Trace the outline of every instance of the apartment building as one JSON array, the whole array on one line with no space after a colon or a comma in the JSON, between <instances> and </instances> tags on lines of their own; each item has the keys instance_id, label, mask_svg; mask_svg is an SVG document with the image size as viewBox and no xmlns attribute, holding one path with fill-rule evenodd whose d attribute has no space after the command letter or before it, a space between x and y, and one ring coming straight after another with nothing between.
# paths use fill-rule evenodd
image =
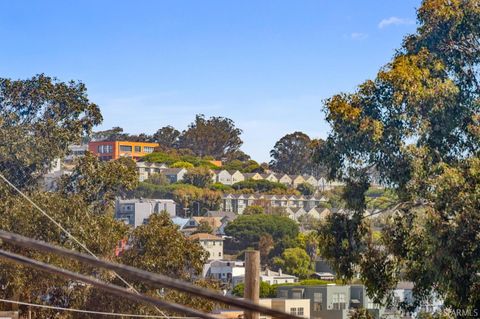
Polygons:
<instances>
[{"instance_id":1,"label":"apartment building","mask_svg":"<svg viewBox=\"0 0 480 319\"><path fill-rule=\"evenodd\" d=\"M156 143L141 142L123 141L95 141L93 142L89 142L88 146L88 150L97 156L102 160L108 160L117 159L121 157L129 157L135 160L137 160L142 157L153 152L155 148L160 145Z\"/></svg>"},{"instance_id":2,"label":"apartment building","mask_svg":"<svg viewBox=\"0 0 480 319\"><path fill-rule=\"evenodd\" d=\"M327 199L323 197L310 196L280 195L245 194L223 194L221 208L225 212L233 212L237 214L242 214L245 208L249 206L255 205L267 207L274 207L285 208L287 214L288 213L287 209L302 208L307 212L314 208L318 207L323 202L327 202Z\"/></svg>"},{"instance_id":3,"label":"apartment building","mask_svg":"<svg viewBox=\"0 0 480 319\"><path fill-rule=\"evenodd\" d=\"M310 299L310 318L335 319L348 319L350 311L360 308L365 308L377 319L381 317L385 309L368 298L364 285L343 285L327 284L329 285L305 286L282 286L277 288L277 297L291 299Z\"/></svg>"}]
</instances>

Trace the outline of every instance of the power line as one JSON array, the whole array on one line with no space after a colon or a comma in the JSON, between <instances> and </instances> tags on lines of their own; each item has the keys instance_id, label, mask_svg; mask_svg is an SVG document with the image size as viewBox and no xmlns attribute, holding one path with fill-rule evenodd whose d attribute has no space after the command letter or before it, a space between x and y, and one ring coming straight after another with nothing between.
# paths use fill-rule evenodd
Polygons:
<instances>
[{"instance_id":1,"label":"power line","mask_svg":"<svg viewBox=\"0 0 480 319\"><path fill-rule=\"evenodd\" d=\"M27 257L2 250L0 250L0 257L18 263L57 275L67 278L80 281L119 297L128 299L137 302L154 305L154 306L164 308L177 313L182 313L189 316L207 319L218 319L217 317L182 305L168 302L147 295L131 293L128 289L107 283L100 280L47 264Z\"/></svg>"},{"instance_id":2,"label":"power line","mask_svg":"<svg viewBox=\"0 0 480 319\"><path fill-rule=\"evenodd\" d=\"M50 309L69 312L73 312L91 314L95 314L109 316L131 317L132 318L163 318L163 316L146 315L134 314L118 313L104 312L87 310L71 308L68 308L53 306L38 304L23 302L5 299L0 299L0 302L15 304L33 307L40 308ZM175 319L186 319L184 318L190 319L190 317L169 317Z\"/></svg>"},{"instance_id":3,"label":"power line","mask_svg":"<svg viewBox=\"0 0 480 319\"><path fill-rule=\"evenodd\" d=\"M236 298L218 293L214 291L193 285L193 284L174 279L167 276L152 273L139 269L121 264L117 264L94 258L85 254L70 250L33 239L0 230L0 239L19 246L27 248L34 249L67 257L99 267L120 272L154 286L158 288L163 287L174 289L197 296L210 299L243 309L261 313L277 318L295 318L294 316L269 308L261 306L248 300Z\"/></svg>"},{"instance_id":4,"label":"power line","mask_svg":"<svg viewBox=\"0 0 480 319\"><path fill-rule=\"evenodd\" d=\"M46 217L60 229L70 238L82 248L89 254L95 258L98 259L98 258L92 251L88 249L88 247L79 240L58 222L39 206L29 197L8 180L4 175L0 173L0 178L31 204L35 208L40 212ZM140 294L136 288L125 280L125 279L115 272L114 271L114 275L119 279L127 286L135 292L135 293ZM161 313L163 317L168 318L166 314L157 308L156 310Z\"/></svg>"}]
</instances>

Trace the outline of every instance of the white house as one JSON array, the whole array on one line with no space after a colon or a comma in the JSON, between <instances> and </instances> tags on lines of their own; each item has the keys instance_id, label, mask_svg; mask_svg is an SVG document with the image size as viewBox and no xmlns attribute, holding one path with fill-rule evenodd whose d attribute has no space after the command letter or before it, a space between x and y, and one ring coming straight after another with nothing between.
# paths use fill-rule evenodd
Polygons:
<instances>
[{"instance_id":1,"label":"white house","mask_svg":"<svg viewBox=\"0 0 480 319\"><path fill-rule=\"evenodd\" d=\"M292 184L292 179L289 175L285 174L275 174L275 178L276 177L278 182L288 186L291 186Z\"/></svg>"},{"instance_id":2,"label":"white house","mask_svg":"<svg viewBox=\"0 0 480 319\"><path fill-rule=\"evenodd\" d=\"M180 181L182 181L184 176L187 172L187 169L183 168L169 168L162 170L162 174L165 175L170 182L173 183Z\"/></svg>"},{"instance_id":3,"label":"white house","mask_svg":"<svg viewBox=\"0 0 480 319\"><path fill-rule=\"evenodd\" d=\"M262 174L261 177L265 180L267 180L271 182L278 182L278 178L276 177L274 173L265 173L267 174Z\"/></svg>"},{"instance_id":4,"label":"white house","mask_svg":"<svg viewBox=\"0 0 480 319\"><path fill-rule=\"evenodd\" d=\"M142 182L147 179L153 174L157 174L168 168L165 164L161 163L140 162L136 162L136 167L139 174L139 180Z\"/></svg>"},{"instance_id":5,"label":"white house","mask_svg":"<svg viewBox=\"0 0 480 319\"><path fill-rule=\"evenodd\" d=\"M231 185L245 180L244 173L243 175L240 171L236 170L237 171L229 171L229 172L231 176Z\"/></svg>"},{"instance_id":6,"label":"white house","mask_svg":"<svg viewBox=\"0 0 480 319\"><path fill-rule=\"evenodd\" d=\"M232 185L232 177L230 172L226 170L219 170L221 171L216 171L217 182L226 185Z\"/></svg>"},{"instance_id":7,"label":"white house","mask_svg":"<svg viewBox=\"0 0 480 319\"><path fill-rule=\"evenodd\" d=\"M223 238L213 235L206 233L196 233L187 238L194 241L198 241L203 248L209 253L209 260L219 260L223 259Z\"/></svg>"},{"instance_id":8,"label":"white house","mask_svg":"<svg viewBox=\"0 0 480 319\"><path fill-rule=\"evenodd\" d=\"M245 265L243 261L214 260L209 263L205 265L204 270L203 276L209 278L213 278L219 280L223 282L232 284L233 278L243 276L245 275Z\"/></svg>"}]
</instances>

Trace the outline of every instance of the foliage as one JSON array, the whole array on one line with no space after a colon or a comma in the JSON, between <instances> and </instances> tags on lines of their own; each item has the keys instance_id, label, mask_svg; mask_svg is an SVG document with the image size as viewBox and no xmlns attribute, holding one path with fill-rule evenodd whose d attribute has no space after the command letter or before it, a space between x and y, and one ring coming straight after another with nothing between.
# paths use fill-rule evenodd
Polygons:
<instances>
[{"instance_id":1,"label":"foliage","mask_svg":"<svg viewBox=\"0 0 480 319\"><path fill-rule=\"evenodd\" d=\"M260 254L261 262L264 265L268 263L269 255L271 251L274 247L274 242L273 237L269 234L264 234L259 238L258 249Z\"/></svg>"},{"instance_id":2,"label":"foliage","mask_svg":"<svg viewBox=\"0 0 480 319\"><path fill-rule=\"evenodd\" d=\"M122 223L114 220L111 214L98 215L94 213L80 195L72 195L66 196L53 192L36 192L29 194L34 202L46 210L56 220L61 221L62 225L83 242L94 253L100 257L109 260L114 259L114 252L119 240L124 238L127 233L127 227ZM47 293L50 297L48 301L50 305L61 305L67 307L83 308L85 300L91 300L90 288L80 285L71 286L69 280L24 266L0 260L0 283L5 289L0 290L1 298L10 299L29 300L36 303L45 303L44 297ZM3 230L34 238L67 248L84 252L46 217L41 214L22 197L2 194L0 221ZM94 270L90 267L74 261L42 252L21 248L3 243L1 248L38 260L49 263L74 271L90 273ZM45 310L35 314L35 318L53 318L54 311ZM103 272L98 270L97 275L99 279L110 280L110 276ZM105 306L92 301L92 305L98 309ZM4 305L0 305L0 309L6 309Z\"/></svg>"},{"instance_id":3,"label":"foliage","mask_svg":"<svg viewBox=\"0 0 480 319\"><path fill-rule=\"evenodd\" d=\"M233 188L229 185L227 185L217 182L210 185L210 189L220 191L224 193L229 193L233 191Z\"/></svg>"},{"instance_id":4,"label":"foliage","mask_svg":"<svg viewBox=\"0 0 480 319\"><path fill-rule=\"evenodd\" d=\"M246 189L252 189L257 192L268 192L273 190L276 189L286 190L288 188L284 184L276 182L272 182L267 180L256 180L251 179L239 182L238 182L232 185L233 189L237 190Z\"/></svg>"},{"instance_id":5,"label":"foliage","mask_svg":"<svg viewBox=\"0 0 480 319\"><path fill-rule=\"evenodd\" d=\"M185 168L187 169L192 168L195 166L192 163L184 161L178 161L174 163L169 167L174 168Z\"/></svg>"},{"instance_id":6,"label":"foliage","mask_svg":"<svg viewBox=\"0 0 480 319\"><path fill-rule=\"evenodd\" d=\"M143 161L155 163L163 163L167 165L171 166L178 162L187 163L191 164L195 167L203 166L211 169L215 169L219 168L212 164L208 159L186 154L182 154L179 150L168 150L164 151L158 151L148 154L142 158ZM185 168L192 167L187 164L182 164L189 166Z\"/></svg>"},{"instance_id":7,"label":"foliage","mask_svg":"<svg viewBox=\"0 0 480 319\"><path fill-rule=\"evenodd\" d=\"M270 163L270 166L274 171L293 175L298 175L307 174L317 176L323 174L324 169L317 163L313 160L316 149L324 142L320 140L311 140L308 135L301 132L294 132L294 133L286 135L277 141L270 153L272 159Z\"/></svg>"},{"instance_id":8,"label":"foliage","mask_svg":"<svg viewBox=\"0 0 480 319\"><path fill-rule=\"evenodd\" d=\"M188 169L187 173L185 174L183 179L184 183L191 184L198 187L202 188L207 187L212 183L212 179L213 175L210 169L203 167L200 167L196 168L192 168Z\"/></svg>"},{"instance_id":9,"label":"foliage","mask_svg":"<svg viewBox=\"0 0 480 319\"><path fill-rule=\"evenodd\" d=\"M150 272L159 273L174 278L194 282L199 285L206 287L214 287L211 283L203 281L197 281L196 279L202 271L204 263L206 263L209 254L202 248L198 242L190 240L183 235L173 223L168 215L164 212L159 214L157 213L150 216L148 223L140 226L135 229L131 237L130 248L124 252L120 259L122 263L136 267ZM181 300L184 304L197 307L211 312L214 303L203 300L201 301L188 295L170 290L165 290L163 298L168 300L177 302ZM139 282L135 282L141 292L149 294L156 294L157 289L143 284Z\"/></svg>"},{"instance_id":10,"label":"foliage","mask_svg":"<svg viewBox=\"0 0 480 319\"><path fill-rule=\"evenodd\" d=\"M183 131L179 139L179 144L181 148L186 148L191 150L198 156L204 156L209 155L219 159L231 153L238 151L243 142L240 138L242 132L240 129L236 128L234 123L231 119L220 117L212 117L206 120L205 116L200 114L201 115L196 115L194 122L190 124L187 130Z\"/></svg>"},{"instance_id":11,"label":"foliage","mask_svg":"<svg viewBox=\"0 0 480 319\"><path fill-rule=\"evenodd\" d=\"M203 221L200 221L199 225L195 231L191 234L201 233L205 233L212 234L214 233L214 230L209 222L205 220L201 220Z\"/></svg>"},{"instance_id":12,"label":"foliage","mask_svg":"<svg viewBox=\"0 0 480 319\"><path fill-rule=\"evenodd\" d=\"M178 143L178 139L180 135L180 132L173 127L171 126L166 126L156 131L156 132L152 137L155 142L159 144L161 148L174 148L176 147Z\"/></svg>"},{"instance_id":13,"label":"foliage","mask_svg":"<svg viewBox=\"0 0 480 319\"><path fill-rule=\"evenodd\" d=\"M8 179L21 189L36 186L36 181L51 168L52 163L55 159L64 157L67 153L69 144L81 142L83 135L90 133L93 126L100 124L102 119L98 106L90 102L87 97L86 88L83 83L71 81L67 83L59 81L53 78L41 74L26 80L12 80L0 77L0 172Z\"/></svg>"},{"instance_id":14,"label":"foliage","mask_svg":"<svg viewBox=\"0 0 480 319\"><path fill-rule=\"evenodd\" d=\"M308 183L302 183L297 186L297 190L303 195L312 195L315 193L315 189L314 186Z\"/></svg>"},{"instance_id":15,"label":"foliage","mask_svg":"<svg viewBox=\"0 0 480 319\"><path fill-rule=\"evenodd\" d=\"M268 215L242 215L237 218L226 226L225 232L228 236L232 236L243 248L253 245L257 246L262 235L268 234L272 237L274 242L279 242L289 237L295 238L298 233L298 225L293 221L287 217Z\"/></svg>"},{"instance_id":16,"label":"foliage","mask_svg":"<svg viewBox=\"0 0 480 319\"><path fill-rule=\"evenodd\" d=\"M138 176L135 163L131 158L121 158L117 160L109 161L101 161L91 153L87 152L84 157L79 158L78 161L70 175L64 175L60 183L60 190L64 195L80 194L84 198L85 202L93 206L95 211L101 213L112 207L114 198L126 192L135 188L138 184Z\"/></svg>"},{"instance_id":17,"label":"foliage","mask_svg":"<svg viewBox=\"0 0 480 319\"><path fill-rule=\"evenodd\" d=\"M131 244L131 248L124 252L120 260L125 263L151 272L160 273L174 278L186 280L192 280L195 275L201 274L203 268L203 264L208 260L207 252L203 250L199 243L188 239L180 233L166 213L152 214L147 223L138 227L133 231Z\"/></svg>"},{"instance_id":18,"label":"foliage","mask_svg":"<svg viewBox=\"0 0 480 319\"><path fill-rule=\"evenodd\" d=\"M251 215L264 214L265 212L265 208L261 206L255 205L250 205L252 206L248 206L243 210L243 214L246 215Z\"/></svg>"},{"instance_id":19,"label":"foliage","mask_svg":"<svg viewBox=\"0 0 480 319\"><path fill-rule=\"evenodd\" d=\"M250 159L246 161L242 161L237 159L230 161L223 164L222 169L228 170L229 171L233 170L237 170L243 173L262 173L264 172L264 168L259 165L256 161Z\"/></svg>"},{"instance_id":20,"label":"foliage","mask_svg":"<svg viewBox=\"0 0 480 319\"><path fill-rule=\"evenodd\" d=\"M297 247L293 248L287 248L281 255L281 257L274 257L274 264L279 268L285 271L285 273L291 274L297 276L301 278L305 278L309 276L312 272L311 259L310 258L304 249Z\"/></svg>"},{"instance_id":21,"label":"foliage","mask_svg":"<svg viewBox=\"0 0 480 319\"><path fill-rule=\"evenodd\" d=\"M332 127L332 132L318 154L318 158L329 167L329 177L347 181L343 199L349 212L346 216L332 216L320 230L325 256L335 264L337 272L348 278L353 275L355 267L359 267L369 293L381 301L399 279L413 281L415 285L414 298L422 302L434 290L445 299L445 305L455 308L474 308L479 306L480 243L477 239L480 228L480 209L478 187L480 179L480 120L479 109L480 101L479 74L480 48L478 44L480 9L476 0L452 1L424 0L418 11L419 28L415 34L408 36L391 62L380 70L376 78L363 83L355 93L336 95L326 101L326 118ZM372 244L367 225L361 218L367 206L365 195L370 182L368 172L373 168L377 171L381 182L393 188L399 203L382 239L382 246Z\"/></svg>"},{"instance_id":22,"label":"foliage","mask_svg":"<svg viewBox=\"0 0 480 319\"><path fill-rule=\"evenodd\" d=\"M170 184L170 180L163 174L159 173L153 173L155 174L150 174L148 178L144 182L146 183L164 186Z\"/></svg>"},{"instance_id":23,"label":"foliage","mask_svg":"<svg viewBox=\"0 0 480 319\"><path fill-rule=\"evenodd\" d=\"M356 308L358 309L354 309L349 312L349 318L352 319L373 319L375 318L367 309L363 308Z\"/></svg>"},{"instance_id":24,"label":"foliage","mask_svg":"<svg viewBox=\"0 0 480 319\"><path fill-rule=\"evenodd\" d=\"M261 281L260 284L260 298L272 298L276 297L276 286L274 285L270 285L269 283ZM238 297L244 297L244 287L245 287L244 283L239 283L234 287L232 291L232 295Z\"/></svg>"},{"instance_id":25,"label":"foliage","mask_svg":"<svg viewBox=\"0 0 480 319\"><path fill-rule=\"evenodd\" d=\"M191 212L193 208L197 211L207 210L218 210L221 200L221 195L219 192L208 189L202 189L191 185L187 186L189 184L184 184L183 186L175 189L172 194L175 201L180 204L180 208L189 208ZM194 207L194 203L197 203L198 207Z\"/></svg>"}]
</instances>

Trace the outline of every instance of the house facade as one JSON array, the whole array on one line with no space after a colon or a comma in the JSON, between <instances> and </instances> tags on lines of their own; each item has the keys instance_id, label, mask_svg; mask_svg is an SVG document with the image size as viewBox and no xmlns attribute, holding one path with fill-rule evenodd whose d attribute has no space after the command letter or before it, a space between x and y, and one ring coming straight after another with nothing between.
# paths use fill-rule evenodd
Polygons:
<instances>
[{"instance_id":1,"label":"house facade","mask_svg":"<svg viewBox=\"0 0 480 319\"><path fill-rule=\"evenodd\" d=\"M161 173L168 168L165 164L161 163L157 163L143 162L137 161L139 162L136 162L137 171L139 175L139 180L142 182L149 178L151 175L155 174L159 174Z\"/></svg>"},{"instance_id":2,"label":"house facade","mask_svg":"<svg viewBox=\"0 0 480 319\"><path fill-rule=\"evenodd\" d=\"M146 223L149 217L154 213L158 213L166 211L170 217L174 217L176 214L176 203L170 199L133 199L125 200L117 199L115 203L115 218L124 222L134 228Z\"/></svg>"},{"instance_id":3,"label":"house facade","mask_svg":"<svg viewBox=\"0 0 480 319\"><path fill-rule=\"evenodd\" d=\"M325 319L348 319L350 310L361 308L367 309L374 318L379 319L383 314L385 309L379 305L372 302L368 297L364 285L342 285L328 284L330 285L306 286L281 286L277 288L277 297L291 299L310 299L310 318Z\"/></svg>"},{"instance_id":4,"label":"house facade","mask_svg":"<svg viewBox=\"0 0 480 319\"><path fill-rule=\"evenodd\" d=\"M170 168L162 170L162 174L171 182L169 183L175 183L183 180L184 175L187 173L187 169L183 168Z\"/></svg>"},{"instance_id":5,"label":"house facade","mask_svg":"<svg viewBox=\"0 0 480 319\"><path fill-rule=\"evenodd\" d=\"M88 143L88 150L98 157L102 160L108 160L117 159L121 157L129 157L136 160L148 154L153 153L155 148L160 145L157 143L139 142L125 141L96 141Z\"/></svg>"},{"instance_id":6,"label":"house facade","mask_svg":"<svg viewBox=\"0 0 480 319\"><path fill-rule=\"evenodd\" d=\"M223 238L213 235L205 233L196 233L187 238L190 240L198 241L204 250L205 249L209 254L209 260L219 260L223 259Z\"/></svg>"}]
</instances>

